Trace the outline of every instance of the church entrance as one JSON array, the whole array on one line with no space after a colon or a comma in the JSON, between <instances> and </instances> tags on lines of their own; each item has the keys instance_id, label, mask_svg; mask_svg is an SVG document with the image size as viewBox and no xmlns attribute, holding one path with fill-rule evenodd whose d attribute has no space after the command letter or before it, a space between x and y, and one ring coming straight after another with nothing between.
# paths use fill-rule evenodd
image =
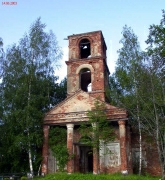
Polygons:
<instances>
[{"instance_id":1,"label":"church entrance","mask_svg":"<svg viewBox=\"0 0 165 180\"><path fill-rule=\"evenodd\" d=\"M86 173L93 172L93 151L91 147L87 146L79 146L80 150L80 172L82 173Z\"/></svg>"}]
</instances>

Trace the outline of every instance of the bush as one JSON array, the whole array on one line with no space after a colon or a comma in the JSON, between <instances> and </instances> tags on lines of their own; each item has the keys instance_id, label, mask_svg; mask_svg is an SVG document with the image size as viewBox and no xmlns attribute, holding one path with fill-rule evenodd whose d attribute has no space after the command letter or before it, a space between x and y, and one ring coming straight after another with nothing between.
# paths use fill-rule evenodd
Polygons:
<instances>
[{"instance_id":1,"label":"bush","mask_svg":"<svg viewBox=\"0 0 165 180\"><path fill-rule=\"evenodd\" d=\"M22 175L21 180L28 180L28 178L24 176L23 177Z\"/></svg>"}]
</instances>

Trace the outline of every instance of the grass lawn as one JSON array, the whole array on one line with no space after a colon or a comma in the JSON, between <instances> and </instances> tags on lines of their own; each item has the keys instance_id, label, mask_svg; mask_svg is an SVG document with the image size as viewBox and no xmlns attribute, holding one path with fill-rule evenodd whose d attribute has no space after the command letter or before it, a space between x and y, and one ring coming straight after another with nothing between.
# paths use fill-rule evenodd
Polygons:
<instances>
[{"instance_id":1,"label":"grass lawn","mask_svg":"<svg viewBox=\"0 0 165 180\"><path fill-rule=\"evenodd\" d=\"M58 173L54 174L50 174L45 176L46 177L35 178L32 180L159 180L162 178L158 177L144 176L134 175L130 175L124 176L120 174L105 174L107 175L103 174L99 175L87 174L76 174L78 173L70 174L70 175L66 173Z\"/></svg>"}]
</instances>

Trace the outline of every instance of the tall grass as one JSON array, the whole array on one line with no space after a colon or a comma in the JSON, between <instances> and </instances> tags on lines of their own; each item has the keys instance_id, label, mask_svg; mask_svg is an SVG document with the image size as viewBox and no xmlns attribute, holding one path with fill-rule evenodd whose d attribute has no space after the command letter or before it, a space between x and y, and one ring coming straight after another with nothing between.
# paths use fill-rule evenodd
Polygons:
<instances>
[{"instance_id":1,"label":"tall grass","mask_svg":"<svg viewBox=\"0 0 165 180\"><path fill-rule=\"evenodd\" d=\"M74 173L74 174L61 173L57 173L55 174L51 174L44 176L46 177L38 178L34 178L34 180L40 180L38 179L45 180L158 180L161 178L157 177L145 176L134 175L130 175L124 176L120 174L103 174L99 175L87 174Z\"/></svg>"}]
</instances>

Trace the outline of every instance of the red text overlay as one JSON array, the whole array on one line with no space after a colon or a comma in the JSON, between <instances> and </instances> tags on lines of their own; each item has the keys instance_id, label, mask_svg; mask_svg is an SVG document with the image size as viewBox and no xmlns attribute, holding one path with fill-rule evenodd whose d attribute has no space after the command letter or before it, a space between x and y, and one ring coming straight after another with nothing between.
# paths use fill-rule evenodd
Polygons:
<instances>
[{"instance_id":1,"label":"red text overlay","mask_svg":"<svg viewBox=\"0 0 165 180\"><path fill-rule=\"evenodd\" d=\"M2 5L17 5L17 2L9 2L5 1L7 2L2 2Z\"/></svg>"}]
</instances>

